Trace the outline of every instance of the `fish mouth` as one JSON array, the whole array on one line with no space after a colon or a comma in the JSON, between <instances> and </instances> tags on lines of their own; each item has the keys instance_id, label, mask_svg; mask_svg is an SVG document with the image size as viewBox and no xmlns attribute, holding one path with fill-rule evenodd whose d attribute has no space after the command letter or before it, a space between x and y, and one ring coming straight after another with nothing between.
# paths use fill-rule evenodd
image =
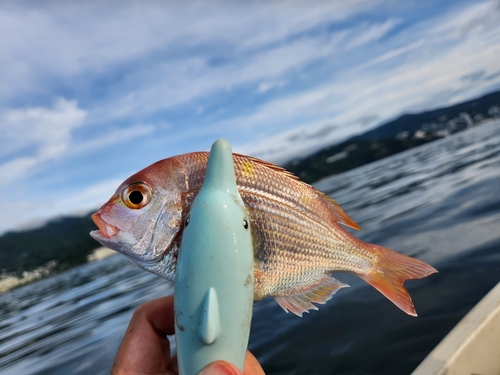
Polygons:
<instances>
[{"instance_id":1,"label":"fish mouth","mask_svg":"<svg viewBox=\"0 0 500 375\"><path fill-rule=\"evenodd\" d=\"M91 232L91 235L101 235L108 239L110 238L118 232L118 228L108 223L104 220L102 218L100 214L96 213L92 215L92 219L96 225L99 229L99 230Z\"/></svg>"},{"instance_id":2,"label":"fish mouth","mask_svg":"<svg viewBox=\"0 0 500 375\"><path fill-rule=\"evenodd\" d=\"M90 236L102 244L102 245L121 253L139 266L140 268L147 269L153 266L162 260L165 254L162 254L156 258L151 260L146 260L129 251L123 250L118 242L111 238L119 232L119 228L105 221L98 212L92 215L92 219L99 229L90 232Z\"/></svg>"}]
</instances>

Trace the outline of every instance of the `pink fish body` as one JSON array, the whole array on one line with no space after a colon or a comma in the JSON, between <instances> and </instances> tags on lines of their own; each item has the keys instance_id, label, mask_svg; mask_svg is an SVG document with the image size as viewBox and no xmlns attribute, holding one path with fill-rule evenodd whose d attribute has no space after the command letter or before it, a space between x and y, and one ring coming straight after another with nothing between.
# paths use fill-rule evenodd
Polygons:
<instances>
[{"instance_id":1,"label":"pink fish body","mask_svg":"<svg viewBox=\"0 0 500 375\"><path fill-rule=\"evenodd\" d=\"M329 275L333 272L349 272L357 275L374 287L401 309L410 315L417 316L411 299L403 284L405 280L422 278L438 271L428 264L377 245L365 243L342 228L340 224L356 229L360 229L333 199L279 167L251 157L234 154L235 171L238 189L247 209L251 223L254 251L255 300L273 296L285 311L290 311L300 316L311 309L318 309L313 303L324 304L338 289L348 286ZM92 236L103 245L125 254L142 268L173 281L181 237L189 209L203 182L208 156L207 152L195 152L165 159L153 164L127 179L93 217L99 230L91 232Z\"/></svg>"}]
</instances>

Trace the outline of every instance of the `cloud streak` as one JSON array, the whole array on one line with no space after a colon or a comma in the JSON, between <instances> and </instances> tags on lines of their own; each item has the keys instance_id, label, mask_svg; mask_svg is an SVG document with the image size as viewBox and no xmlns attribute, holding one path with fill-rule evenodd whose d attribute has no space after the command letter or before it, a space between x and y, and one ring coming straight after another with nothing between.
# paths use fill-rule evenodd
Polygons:
<instances>
[{"instance_id":1,"label":"cloud streak","mask_svg":"<svg viewBox=\"0 0 500 375\"><path fill-rule=\"evenodd\" d=\"M0 114L0 128L3 146L0 152L0 160L8 160L0 165L0 186L25 176L35 167L50 160L62 157L67 150L71 139L71 132L76 128L82 125L87 112L77 107L76 102L59 99L51 109L41 107L7 110ZM9 158L10 155L24 154L25 150L29 150L27 156L16 156Z\"/></svg>"}]
</instances>

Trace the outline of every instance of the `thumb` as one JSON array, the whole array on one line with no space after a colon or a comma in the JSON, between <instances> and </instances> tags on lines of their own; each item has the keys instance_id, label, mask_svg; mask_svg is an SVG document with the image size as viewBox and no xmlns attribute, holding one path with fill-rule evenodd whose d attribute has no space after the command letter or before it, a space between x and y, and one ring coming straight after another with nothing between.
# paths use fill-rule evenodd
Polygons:
<instances>
[{"instance_id":1,"label":"thumb","mask_svg":"<svg viewBox=\"0 0 500 375\"><path fill-rule=\"evenodd\" d=\"M208 365L201 371L199 375L242 375L242 372L233 364L229 362L223 361L215 361Z\"/></svg>"}]
</instances>

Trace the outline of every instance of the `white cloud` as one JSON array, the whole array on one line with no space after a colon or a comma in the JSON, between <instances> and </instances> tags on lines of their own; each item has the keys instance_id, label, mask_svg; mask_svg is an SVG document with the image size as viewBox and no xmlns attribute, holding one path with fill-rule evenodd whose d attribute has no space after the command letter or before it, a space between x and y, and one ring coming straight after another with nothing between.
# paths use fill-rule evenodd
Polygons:
<instances>
[{"instance_id":1,"label":"white cloud","mask_svg":"<svg viewBox=\"0 0 500 375\"><path fill-rule=\"evenodd\" d=\"M8 224L3 222L0 226L0 233L8 229L15 228L26 229L32 227L40 226L48 220L58 216L72 214L83 214L97 208L108 200L112 195L118 186L123 182L124 178L116 178L108 180L102 181L94 185L74 187L74 190L69 190L57 193L57 199L36 199L36 197L25 197L24 199L14 200L10 197L0 196L0 205L2 208L2 217L9 217Z\"/></svg>"},{"instance_id":2,"label":"white cloud","mask_svg":"<svg viewBox=\"0 0 500 375\"><path fill-rule=\"evenodd\" d=\"M125 128L112 130L106 134L97 138L93 138L88 141L83 142L79 142L71 148L71 154L81 154L105 147L109 147L116 144L128 141L132 139L137 139L149 135L155 130L155 126L151 124L139 124L129 128Z\"/></svg>"},{"instance_id":3,"label":"white cloud","mask_svg":"<svg viewBox=\"0 0 500 375\"><path fill-rule=\"evenodd\" d=\"M456 11L450 12L442 22L432 26L432 31L434 35L445 40L451 39L460 40L468 36L480 34L497 29L499 25L498 18L500 14L500 2L496 0L475 3L464 8L460 8Z\"/></svg>"},{"instance_id":4,"label":"white cloud","mask_svg":"<svg viewBox=\"0 0 500 375\"><path fill-rule=\"evenodd\" d=\"M356 67L359 70L363 70L368 68L372 66L386 61L402 55L410 51L418 48L424 46L425 43L424 40L419 40L408 45L391 50L383 54Z\"/></svg>"},{"instance_id":5,"label":"white cloud","mask_svg":"<svg viewBox=\"0 0 500 375\"><path fill-rule=\"evenodd\" d=\"M45 161L61 157L67 151L71 138L71 131L82 125L87 112L77 107L76 102L59 99L52 108L36 107L6 110L0 113L0 130L2 134L2 147L0 151L0 158L4 160L0 165L0 184L4 184L21 177L31 169Z\"/></svg>"},{"instance_id":6,"label":"white cloud","mask_svg":"<svg viewBox=\"0 0 500 375\"><path fill-rule=\"evenodd\" d=\"M434 19L431 25L429 20L416 25L399 37L407 42L407 46L397 47L349 69L345 69L341 77L305 91L268 101L251 115L225 121L220 125L227 126L234 122L246 128L267 129L259 132L260 137L237 145L243 152L282 163L292 157L309 153L323 146L340 141L354 133L363 131L406 112L415 112L447 105L470 99L483 93L491 87L500 87L500 76L489 81L473 82L461 79L467 74L481 70L484 76L492 75L497 71L500 52L500 24L487 23L489 28L481 28L482 32L470 33L466 39L444 48L440 36L450 42L449 35L460 35L454 32L471 23L471 18L454 14L447 14ZM306 135L326 125L335 123L338 127L319 139L312 139ZM462 10L460 14L482 14L486 6L479 4ZM372 119L368 122L359 120L367 115ZM451 23L448 18L457 16L457 22ZM396 36L393 43L402 44ZM442 35L444 28L448 36ZM367 69L376 65L378 69ZM299 120L302 115L306 120ZM398 62L391 61L397 57Z\"/></svg>"},{"instance_id":7,"label":"white cloud","mask_svg":"<svg viewBox=\"0 0 500 375\"><path fill-rule=\"evenodd\" d=\"M77 192L72 192L60 200L53 204L51 210L55 213L60 214L66 212L87 212L90 210L95 209L106 202L112 195L118 187L125 179L128 176L123 176L121 177L115 178L99 182L95 184L81 187Z\"/></svg>"},{"instance_id":8,"label":"white cloud","mask_svg":"<svg viewBox=\"0 0 500 375\"><path fill-rule=\"evenodd\" d=\"M351 36L350 35L345 49L359 48L369 43L379 40L390 32L396 26L401 23L401 20L390 19L385 22L371 25L364 25L357 30L352 31L354 35Z\"/></svg>"},{"instance_id":9,"label":"white cloud","mask_svg":"<svg viewBox=\"0 0 500 375\"><path fill-rule=\"evenodd\" d=\"M259 83L258 88L258 92L260 93L264 93L272 89L281 87L285 85L287 83L284 81L280 81L276 82L270 81L265 81L267 82L263 82Z\"/></svg>"},{"instance_id":10,"label":"white cloud","mask_svg":"<svg viewBox=\"0 0 500 375\"><path fill-rule=\"evenodd\" d=\"M415 58L421 66L432 61L432 54L441 55L453 50L458 39L448 45L444 44L452 38L456 38L457 30L462 30L473 21L466 14L494 13L490 2L472 5L458 12L423 21L392 37L389 42L367 51L364 47L385 36L403 21L392 17L386 21L372 24L366 22L327 33L319 32L295 37L284 43L292 35L300 35L301 31L313 28L314 21L317 26L339 18L332 16L330 7L326 6L315 8L301 18L301 11L290 12L290 18L285 17L287 8L281 18L272 12L262 19L251 11L238 19L244 25L252 20L257 24L239 28L229 36L221 36L223 29L234 23L224 20L211 35L216 40L223 40L225 48L220 51L222 63L211 65L210 58L217 55L217 47L213 52L186 56L182 59L160 60L148 69L131 71L123 85L117 85L116 90L127 94L111 95L94 108L92 117L109 120L149 114L226 92L228 87L232 89L251 83L262 93L297 79L305 71L307 66L323 59L331 65L330 73L320 85L312 90L325 90L324 86L338 86L338 78L330 76L337 65L340 75L358 79L351 69L355 68L363 74L371 69L386 71L395 68L406 59ZM479 34L480 38L489 37L488 42L498 34L498 26L488 21ZM307 107L306 102L297 106L281 108L283 116L278 124ZM337 105L324 103L317 106L315 113L332 113ZM261 119L260 110L255 113L237 118L238 123ZM275 19L277 24L271 23L260 31L257 20L268 20ZM241 34L242 30L252 30L258 35L257 39ZM287 98L278 97L272 103L273 107ZM353 85L345 79L339 78L346 85ZM305 97L313 95L307 87ZM269 35L270 30L276 31L276 35ZM348 7L352 14L354 7ZM344 14L351 15L344 9Z\"/></svg>"},{"instance_id":11,"label":"white cloud","mask_svg":"<svg viewBox=\"0 0 500 375\"><path fill-rule=\"evenodd\" d=\"M27 170L34 167L37 163L36 158L32 157L20 157L13 160L8 161L0 165L0 186L6 185L8 183L16 180L24 176Z\"/></svg>"},{"instance_id":12,"label":"white cloud","mask_svg":"<svg viewBox=\"0 0 500 375\"><path fill-rule=\"evenodd\" d=\"M92 117L99 120L106 119L117 119L133 115L144 115L156 111L181 105L203 97L207 97L225 92L230 87L252 83L267 82L260 88L262 92L269 88L270 81L274 87L281 85L286 79L282 78L289 74L294 75L312 61L332 55L341 39L346 35L343 31L326 38L303 37L268 50L256 51L249 55L232 59L220 66L210 66L205 56L186 57L184 60L162 61L146 70L133 71L126 80L127 89L120 87L116 89L127 93L123 95L116 95L105 101L95 109Z\"/></svg>"},{"instance_id":13,"label":"white cloud","mask_svg":"<svg viewBox=\"0 0 500 375\"><path fill-rule=\"evenodd\" d=\"M292 35L296 35L334 20L340 20L376 6L376 1L357 0L347 4L343 1L329 2L325 1L295 2L284 1L258 4L219 2L189 2L149 3L123 2L77 2L73 3L47 2L41 5L30 2L2 3L0 7L0 38L3 42L0 52L0 62L3 68L0 72L0 81L4 83L0 89L0 98L6 99L15 98L24 93L42 93L49 81L64 78L76 78L84 74L105 74L135 60L139 63L151 53L159 59L178 60L185 56L186 50L195 50L197 46L207 45L214 52L223 49L240 53L244 51L259 49L271 43L280 43ZM9 87L17 87L13 92ZM82 85L89 84L83 80Z\"/></svg>"},{"instance_id":14,"label":"white cloud","mask_svg":"<svg viewBox=\"0 0 500 375\"><path fill-rule=\"evenodd\" d=\"M41 7L26 3L0 6L0 39L7 41L0 52L0 62L4 68L0 72L0 81L5 83L0 90L0 97L7 101L17 99L23 94L42 95L50 85L67 87L70 79L70 89L87 92L101 77L112 76L118 71L117 82L111 82L105 89L105 95L95 104L89 120L98 122L161 110L207 96L228 87L258 80L268 82L283 81L278 77L291 69L299 69L309 62L332 53L336 40L321 40L328 34L324 29L328 24L376 7L378 2L364 0L347 3L342 1L280 2L254 4L218 2L209 4L201 3L138 4L130 2L118 7L110 4L84 3L61 4L57 2L50 2ZM220 66L211 65L211 61L220 59L228 62ZM306 35L312 31L320 34L320 38ZM14 86L18 89L13 91L6 88ZM126 74L122 78L119 72L124 70Z\"/></svg>"}]
</instances>

